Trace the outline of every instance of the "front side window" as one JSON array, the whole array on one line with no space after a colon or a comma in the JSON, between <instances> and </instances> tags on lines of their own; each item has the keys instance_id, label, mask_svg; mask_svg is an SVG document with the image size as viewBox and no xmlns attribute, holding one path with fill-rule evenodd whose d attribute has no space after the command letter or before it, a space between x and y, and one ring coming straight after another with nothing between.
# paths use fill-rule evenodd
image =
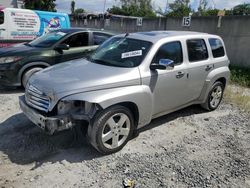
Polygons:
<instances>
[{"instance_id":1,"label":"front side window","mask_svg":"<svg viewBox=\"0 0 250 188\"><path fill-rule=\"evenodd\" d=\"M225 51L222 43L221 40L213 38L211 38L210 40L209 38L210 47L211 45L212 53L214 58L223 57L225 55Z\"/></svg>"},{"instance_id":2,"label":"front side window","mask_svg":"<svg viewBox=\"0 0 250 188\"><path fill-rule=\"evenodd\" d=\"M83 47L88 46L88 32L84 32L86 33L79 33L71 36L64 41L62 43L66 44L70 46L70 48L75 47Z\"/></svg>"},{"instance_id":3,"label":"front side window","mask_svg":"<svg viewBox=\"0 0 250 188\"><path fill-rule=\"evenodd\" d=\"M188 40L187 43L188 53L189 57L189 61L192 62L200 61L208 59L208 53L205 41L202 39L191 39L193 40Z\"/></svg>"},{"instance_id":4,"label":"front side window","mask_svg":"<svg viewBox=\"0 0 250 188\"><path fill-rule=\"evenodd\" d=\"M0 24L3 24L4 22L4 12L0 11Z\"/></svg>"},{"instance_id":5,"label":"front side window","mask_svg":"<svg viewBox=\"0 0 250 188\"><path fill-rule=\"evenodd\" d=\"M181 64L183 61L183 57L182 46L180 42L176 41L177 42L172 42L162 45L156 54L153 60L153 63L157 63L158 64L161 59L169 59L175 62L173 63L176 65L177 65Z\"/></svg>"},{"instance_id":6,"label":"front side window","mask_svg":"<svg viewBox=\"0 0 250 188\"><path fill-rule=\"evenodd\" d=\"M94 45L100 45L109 38L110 38L110 35L104 33L94 32L93 35Z\"/></svg>"},{"instance_id":7,"label":"front side window","mask_svg":"<svg viewBox=\"0 0 250 188\"><path fill-rule=\"evenodd\" d=\"M126 67L126 68L139 66L150 49L152 45L152 43L151 42L123 37L115 37L108 40L101 45L89 59L91 61L95 63L104 64L102 65L121 67Z\"/></svg>"},{"instance_id":8,"label":"front side window","mask_svg":"<svg viewBox=\"0 0 250 188\"><path fill-rule=\"evenodd\" d=\"M31 46L44 48L53 46L53 45L63 38L66 34L66 33L59 31L61 32L52 32L37 38L28 44Z\"/></svg>"}]
</instances>

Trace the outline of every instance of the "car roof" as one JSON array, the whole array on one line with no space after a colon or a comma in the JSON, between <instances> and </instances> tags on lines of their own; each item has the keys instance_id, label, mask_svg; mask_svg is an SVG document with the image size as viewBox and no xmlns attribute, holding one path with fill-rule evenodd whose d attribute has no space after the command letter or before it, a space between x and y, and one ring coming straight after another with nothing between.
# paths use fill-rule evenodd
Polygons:
<instances>
[{"instance_id":1,"label":"car roof","mask_svg":"<svg viewBox=\"0 0 250 188\"><path fill-rule=\"evenodd\" d=\"M69 34L77 32L85 31L88 32L99 32L106 33L112 35L113 35L113 33L105 30L97 29L83 28L70 28L66 29L60 29L55 31L58 32L58 31L63 32Z\"/></svg>"},{"instance_id":2,"label":"car roof","mask_svg":"<svg viewBox=\"0 0 250 188\"><path fill-rule=\"evenodd\" d=\"M138 39L140 40L149 41L153 43L154 43L162 39L169 37L176 37L195 36L199 37L204 36L213 36L206 33L197 32L183 31L149 31L147 32L142 32L132 33L128 33L126 34L128 38ZM120 34L122 35L117 35L120 36L124 36L124 34Z\"/></svg>"}]
</instances>

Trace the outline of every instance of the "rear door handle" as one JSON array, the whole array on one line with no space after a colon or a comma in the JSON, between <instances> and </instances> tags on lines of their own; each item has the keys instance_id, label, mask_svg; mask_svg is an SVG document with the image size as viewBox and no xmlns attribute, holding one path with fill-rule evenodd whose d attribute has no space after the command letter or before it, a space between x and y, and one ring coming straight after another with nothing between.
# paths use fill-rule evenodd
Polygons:
<instances>
[{"instance_id":1,"label":"rear door handle","mask_svg":"<svg viewBox=\"0 0 250 188\"><path fill-rule=\"evenodd\" d=\"M212 66L208 66L210 65L206 66L205 71L209 71L214 67Z\"/></svg>"},{"instance_id":2,"label":"rear door handle","mask_svg":"<svg viewBox=\"0 0 250 188\"><path fill-rule=\"evenodd\" d=\"M6 29L2 28L1 27L0 31L6 31Z\"/></svg>"},{"instance_id":3,"label":"rear door handle","mask_svg":"<svg viewBox=\"0 0 250 188\"><path fill-rule=\"evenodd\" d=\"M185 74L185 72L178 72L176 75L177 80L178 79L182 78Z\"/></svg>"}]
</instances>

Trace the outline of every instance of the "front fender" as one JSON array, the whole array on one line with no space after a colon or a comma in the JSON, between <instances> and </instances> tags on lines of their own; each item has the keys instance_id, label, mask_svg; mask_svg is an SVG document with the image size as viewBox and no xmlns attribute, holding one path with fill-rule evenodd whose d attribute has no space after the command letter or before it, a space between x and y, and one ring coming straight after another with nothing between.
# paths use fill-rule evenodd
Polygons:
<instances>
[{"instance_id":1,"label":"front fender","mask_svg":"<svg viewBox=\"0 0 250 188\"><path fill-rule=\"evenodd\" d=\"M138 124L138 128L142 127L143 125L147 124L151 121L152 115L153 98L149 87L147 86L137 85L139 86L130 86L126 87L109 89L94 91L75 94L63 98L63 100L75 100L86 101L90 103L94 103L98 104L104 109L119 103L130 102L134 103L137 106L139 114Z\"/></svg>"},{"instance_id":2,"label":"front fender","mask_svg":"<svg viewBox=\"0 0 250 188\"><path fill-rule=\"evenodd\" d=\"M208 95L214 83L218 80L222 78L226 79L226 82L227 84L230 78L230 72L229 67L226 66L224 67L217 68L210 72L207 77L202 91L201 96L200 95L199 101L202 101L203 104L205 102Z\"/></svg>"},{"instance_id":3,"label":"front fender","mask_svg":"<svg viewBox=\"0 0 250 188\"><path fill-rule=\"evenodd\" d=\"M26 63L19 71L18 76L18 81L21 82L22 76L24 72L28 69L32 67L37 67L35 66L40 67L38 66L48 67L51 65L45 62L28 62L30 63Z\"/></svg>"}]
</instances>

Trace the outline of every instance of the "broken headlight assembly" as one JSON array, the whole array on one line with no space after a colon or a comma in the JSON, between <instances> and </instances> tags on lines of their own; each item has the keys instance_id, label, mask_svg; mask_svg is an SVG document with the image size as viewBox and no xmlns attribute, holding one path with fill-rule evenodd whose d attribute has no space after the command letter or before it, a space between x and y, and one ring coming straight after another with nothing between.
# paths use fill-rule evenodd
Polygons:
<instances>
[{"instance_id":1,"label":"broken headlight assembly","mask_svg":"<svg viewBox=\"0 0 250 188\"><path fill-rule=\"evenodd\" d=\"M78 101L66 101L62 100L58 103L57 107L57 111L58 115L63 115L68 114L75 113L79 110L80 110L84 102Z\"/></svg>"},{"instance_id":2,"label":"broken headlight assembly","mask_svg":"<svg viewBox=\"0 0 250 188\"><path fill-rule=\"evenodd\" d=\"M57 108L57 114L60 115L71 115L75 116L76 115L88 115L86 116L92 117L98 109L100 109L99 105L95 104L96 103L91 103L84 101L74 100L76 101L62 100L58 103Z\"/></svg>"}]
</instances>

